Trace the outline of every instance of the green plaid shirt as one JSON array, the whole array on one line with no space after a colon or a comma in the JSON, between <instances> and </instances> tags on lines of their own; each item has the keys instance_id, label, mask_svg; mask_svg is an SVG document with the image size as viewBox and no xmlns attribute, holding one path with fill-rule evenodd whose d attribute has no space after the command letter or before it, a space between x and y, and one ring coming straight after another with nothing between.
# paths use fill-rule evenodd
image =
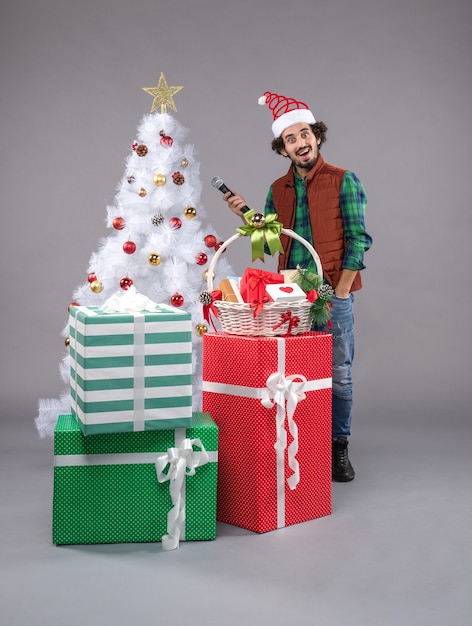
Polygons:
<instances>
[{"instance_id":1,"label":"green plaid shirt","mask_svg":"<svg viewBox=\"0 0 472 626\"><path fill-rule=\"evenodd\" d=\"M343 223L344 234L347 242L342 264L342 269L360 270L365 268L364 261L364 253L372 246L372 239L365 229L365 211L367 200L364 187L355 174L351 172L345 172L340 191L340 207ZM305 183L305 179L300 178L294 168L296 197L296 209L294 226L293 230L313 246L313 242ZM296 268L299 264L303 269L313 265L313 260L310 253L303 244L293 238L290 251L288 268ZM265 206L265 214L275 212L271 186L268 193Z\"/></svg>"}]
</instances>

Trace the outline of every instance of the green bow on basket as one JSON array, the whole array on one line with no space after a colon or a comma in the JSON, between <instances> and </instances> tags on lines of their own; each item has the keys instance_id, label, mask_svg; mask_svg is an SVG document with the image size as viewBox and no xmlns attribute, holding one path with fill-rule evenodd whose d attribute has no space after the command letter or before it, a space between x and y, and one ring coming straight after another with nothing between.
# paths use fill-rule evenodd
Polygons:
<instances>
[{"instance_id":1,"label":"green bow on basket","mask_svg":"<svg viewBox=\"0 0 472 626\"><path fill-rule=\"evenodd\" d=\"M247 225L235 229L242 235L251 237L252 257L252 262L259 258L264 262L264 242L267 242L269 251L272 256L277 252L283 253L283 248L279 238L283 227L281 223L277 221L277 214L269 214L265 215L257 213L252 209L244 213L244 218L247 223Z\"/></svg>"}]
</instances>

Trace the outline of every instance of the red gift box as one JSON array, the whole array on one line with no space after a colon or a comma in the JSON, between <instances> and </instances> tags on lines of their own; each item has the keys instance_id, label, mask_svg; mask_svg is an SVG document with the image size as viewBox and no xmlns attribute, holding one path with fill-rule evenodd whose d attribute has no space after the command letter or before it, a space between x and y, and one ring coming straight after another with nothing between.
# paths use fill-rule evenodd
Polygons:
<instances>
[{"instance_id":1,"label":"red gift box","mask_svg":"<svg viewBox=\"0 0 472 626\"><path fill-rule=\"evenodd\" d=\"M210 413L219 428L219 464L217 494L217 520L261 533L331 514L331 432L332 338L329 333L310 332L288 337L260 337L238 336L221 333L206 333L203 338L203 411Z\"/></svg>"},{"instance_id":2,"label":"red gift box","mask_svg":"<svg viewBox=\"0 0 472 626\"><path fill-rule=\"evenodd\" d=\"M266 291L267 284L274 284L283 283L284 279L283 275L249 267L245 271L240 281L240 292L244 302L249 303L254 310L254 318L260 313L265 303L273 301Z\"/></svg>"}]
</instances>

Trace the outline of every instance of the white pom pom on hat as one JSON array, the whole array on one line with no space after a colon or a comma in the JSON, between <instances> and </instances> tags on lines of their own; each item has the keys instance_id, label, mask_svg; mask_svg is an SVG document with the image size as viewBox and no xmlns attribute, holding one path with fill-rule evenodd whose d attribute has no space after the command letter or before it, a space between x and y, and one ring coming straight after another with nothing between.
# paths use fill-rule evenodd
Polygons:
<instances>
[{"instance_id":1,"label":"white pom pom on hat","mask_svg":"<svg viewBox=\"0 0 472 626\"><path fill-rule=\"evenodd\" d=\"M263 105L268 105L273 114L274 121L272 125L272 131L275 138L279 137L285 129L293 125L301 122L305 122L311 124L315 124L316 120L306 104L297 100L269 92L265 92L258 100L258 104Z\"/></svg>"}]
</instances>

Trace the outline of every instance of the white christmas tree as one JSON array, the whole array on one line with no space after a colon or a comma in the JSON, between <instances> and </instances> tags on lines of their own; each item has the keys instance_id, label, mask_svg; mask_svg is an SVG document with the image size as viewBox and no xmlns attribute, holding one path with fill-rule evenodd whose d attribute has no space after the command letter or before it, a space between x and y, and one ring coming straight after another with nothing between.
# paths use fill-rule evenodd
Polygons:
<instances>
[{"instance_id":1,"label":"white christmas tree","mask_svg":"<svg viewBox=\"0 0 472 626\"><path fill-rule=\"evenodd\" d=\"M142 88L154 97L151 113L143 116L126 162L125 172L118 186L113 206L107 207L107 224L112 233L100 241L98 251L91 255L86 282L77 288L73 294L73 302L86 306L101 305L111 297L132 287L156 303L167 303L191 313L194 330L193 345L193 411L201 410L201 337L209 329L204 317L200 294L207 289L206 276L212 255L222 242L217 233L205 221L206 214L200 200L201 188L199 165L195 158L194 146L183 143L188 132L166 109L177 111L172 97L183 87L169 87L162 72L157 87ZM39 399L39 410L35 422L40 436L52 436L58 414L70 412L69 387L58 399ZM233 273L223 254L219 261L214 282ZM69 357L67 353L60 366L61 375L65 383L69 384ZM68 324L63 331L67 344Z\"/></svg>"}]
</instances>

